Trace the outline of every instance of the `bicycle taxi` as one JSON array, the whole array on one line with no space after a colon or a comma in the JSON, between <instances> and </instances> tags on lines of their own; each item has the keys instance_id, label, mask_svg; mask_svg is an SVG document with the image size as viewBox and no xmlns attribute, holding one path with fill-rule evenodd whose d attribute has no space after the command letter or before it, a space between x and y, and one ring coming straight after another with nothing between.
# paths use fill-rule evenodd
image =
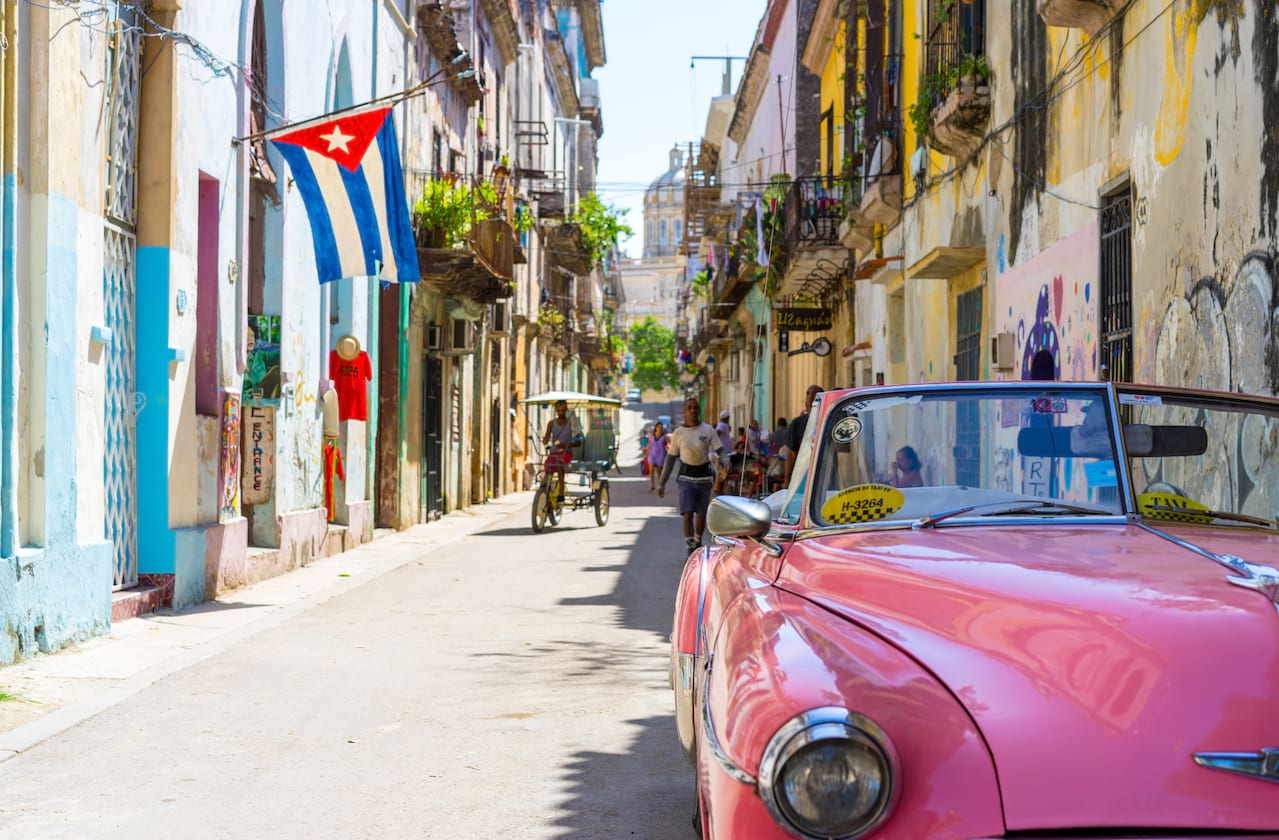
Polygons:
<instances>
[{"instance_id":1,"label":"bicycle taxi","mask_svg":"<svg viewBox=\"0 0 1279 840\"><path fill-rule=\"evenodd\" d=\"M597 525L603 526L607 522L609 510L608 470L616 466L618 446L620 400L579 392L553 391L524 400L522 404L530 417L530 441L537 456L536 488L531 515L533 531L539 533L549 525L556 525L566 510L593 509ZM567 406L567 412L578 424L570 450L571 460L559 462L552 456L554 445L548 446L544 439L548 425L555 414L554 407L562 400Z\"/></svg>"}]
</instances>

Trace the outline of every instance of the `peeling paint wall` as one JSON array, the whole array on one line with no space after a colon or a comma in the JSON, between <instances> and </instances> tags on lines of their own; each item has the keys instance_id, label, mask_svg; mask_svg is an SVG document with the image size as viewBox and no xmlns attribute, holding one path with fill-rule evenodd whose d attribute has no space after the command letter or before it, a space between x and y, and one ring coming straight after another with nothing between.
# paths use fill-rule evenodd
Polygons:
<instances>
[{"instance_id":1,"label":"peeling paint wall","mask_svg":"<svg viewBox=\"0 0 1279 840\"><path fill-rule=\"evenodd\" d=\"M965 238L963 220L975 213L997 280L988 328L996 332L1026 324L1019 355L1036 326L1056 329L1062 377L1095 379L1101 257L1096 242L1103 196L1116 186L1129 185L1133 199L1131 236L1134 376L1140 380L1275 393L1279 381L1271 371L1279 345L1265 317L1279 232L1279 96L1279 8L1264 0L1138 0L1095 42L1078 30L1045 26L1032 4L1015 4L1006 12L989 6L985 49L992 69L992 114L987 130L1000 129L968 163L930 152L927 192L910 197L900 224L887 233L885 254L902 253L908 265L934 248ZM914 102L913 80L924 48L910 34L922 25L922 3L906 3L904 104ZM912 358L930 356L934 335L914 331L914 317L906 319ZM1251 360L1242 354L1243 335L1223 326L1234 318L1245 318L1257 343ZM1047 323L1038 315L1042 302L1047 308Z\"/></svg>"}]
</instances>

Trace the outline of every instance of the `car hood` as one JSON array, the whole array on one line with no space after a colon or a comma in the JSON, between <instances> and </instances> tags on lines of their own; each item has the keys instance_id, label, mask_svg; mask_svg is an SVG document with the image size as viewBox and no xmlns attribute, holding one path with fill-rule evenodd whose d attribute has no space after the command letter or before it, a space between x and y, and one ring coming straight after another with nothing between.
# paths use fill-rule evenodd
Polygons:
<instances>
[{"instance_id":1,"label":"car hood","mask_svg":"<svg viewBox=\"0 0 1279 840\"><path fill-rule=\"evenodd\" d=\"M1279 612L1266 595L1228 583L1229 569L1138 526L1053 524L1045 526L955 526L921 530L888 530L807 538L790 547L777 584L871 630L923 664L964 704L983 734L997 768L1008 830L1096 827L1279 829L1279 783L1198 767L1191 755L1199 751L1256 751L1279 743ZM1259 533L1224 537L1225 529L1188 528L1178 535L1269 566L1279 554L1279 539Z\"/></svg>"}]
</instances>

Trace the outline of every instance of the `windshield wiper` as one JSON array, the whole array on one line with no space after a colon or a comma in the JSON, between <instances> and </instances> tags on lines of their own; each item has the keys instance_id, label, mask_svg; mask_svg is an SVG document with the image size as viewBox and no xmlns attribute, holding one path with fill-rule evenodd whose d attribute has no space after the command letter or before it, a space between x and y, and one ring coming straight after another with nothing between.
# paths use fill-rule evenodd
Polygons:
<instances>
[{"instance_id":1,"label":"windshield wiper","mask_svg":"<svg viewBox=\"0 0 1279 840\"><path fill-rule=\"evenodd\" d=\"M1119 515L1112 511L1079 506L1067 503L1032 499L990 502L972 505L922 517L914 522L912 528L919 529L934 527L947 519L974 511L984 507L1017 505L1018 507L981 514L985 516L1032 513L1047 508L1055 508L1064 513L1095 515Z\"/></svg>"},{"instance_id":2,"label":"windshield wiper","mask_svg":"<svg viewBox=\"0 0 1279 840\"><path fill-rule=\"evenodd\" d=\"M1058 512L1070 514L1116 516L1121 514L1111 510L1082 506L1069 503L1048 501L1039 501L1032 504L1012 509L1001 511L995 511L983 514L983 516L993 516L1009 514L1014 515L1033 513L1047 513L1044 508L1053 508Z\"/></svg>"},{"instance_id":3,"label":"windshield wiper","mask_svg":"<svg viewBox=\"0 0 1279 840\"><path fill-rule=\"evenodd\" d=\"M1180 514L1189 517L1210 517L1216 519L1241 522L1279 529L1279 522L1249 515L1225 511L1204 510L1189 508L1184 508L1167 505L1148 504L1141 507L1146 510L1160 511Z\"/></svg>"}]
</instances>

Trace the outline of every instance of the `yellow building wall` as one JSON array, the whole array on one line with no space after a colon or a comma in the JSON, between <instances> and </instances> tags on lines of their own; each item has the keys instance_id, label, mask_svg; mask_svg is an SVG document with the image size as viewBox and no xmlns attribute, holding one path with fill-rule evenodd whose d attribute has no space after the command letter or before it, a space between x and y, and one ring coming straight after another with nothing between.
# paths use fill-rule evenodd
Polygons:
<instances>
[{"instance_id":1,"label":"yellow building wall","mask_svg":"<svg viewBox=\"0 0 1279 840\"><path fill-rule=\"evenodd\" d=\"M845 62L846 24L841 24L833 47L829 52L821 74L820 96L821 102L820 113L824 114L833 108L834 143L832 148L824 130L820 131L820 150L821 172L834 172L837 176L842 168L842 162L846 147L844 134L845 122Z\"/></svg>"}]
</instances>

